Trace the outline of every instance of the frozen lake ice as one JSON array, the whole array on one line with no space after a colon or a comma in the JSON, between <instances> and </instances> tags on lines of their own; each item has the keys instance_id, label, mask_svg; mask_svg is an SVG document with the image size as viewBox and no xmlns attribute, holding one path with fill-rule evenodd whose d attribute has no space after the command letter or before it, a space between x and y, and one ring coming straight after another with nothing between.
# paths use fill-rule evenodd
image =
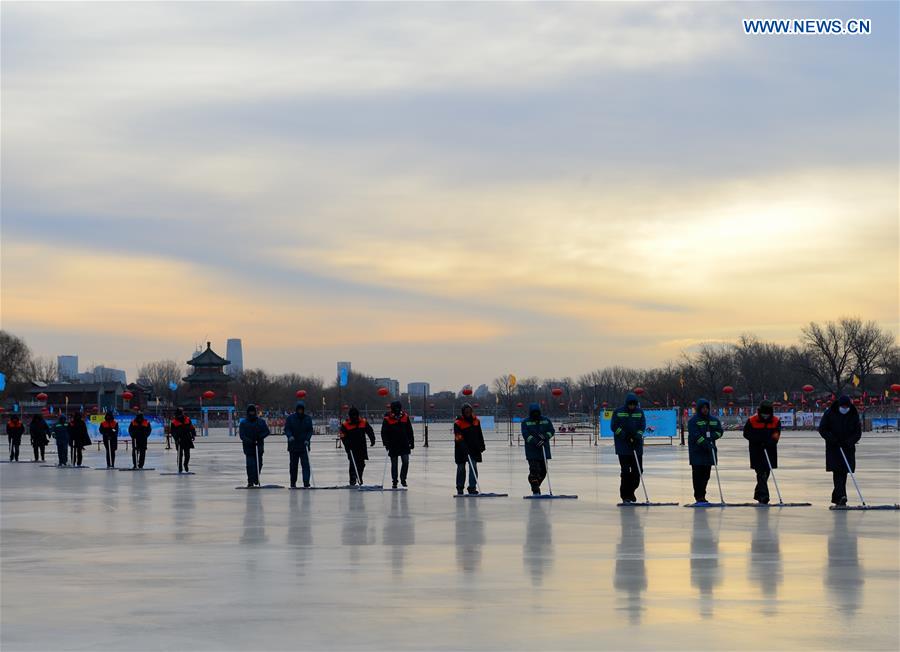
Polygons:
<instances>
[{"instance_id":1,"label":"frozen lake ice","mask_svg":"<svg viewBox=\"0 0 900 652\"><path fill-rule=\"evenodd\" d=\"M197 441L189 477L158 475L175 469L175 452L152 446L146 463L157 471L133 473L45 468L32 464L0 464L2 542L0 640L3 650L173 650L670 649L898 649L900 512L832 512L827 509L832 481L824 471L823 443L814 433L788 433L782 438L777 476L786 501L812 501L813 507L776 509L617 508L618 464L610 444L570 446L564 436L555 447L551 470L554 492L578 493L578 501L525 501L527 468L521 448L490 440L481 470L483 490L509 492L509 499L453 499L452 443L445 438L413 452L409 492L301 491L234 491L245 479L241 449L235 440ZM900 492L900 437L869 435L858 449L859 481L868 503L896 503ZM650 446L644 456L651 500L693 501L685 447ZM751 501L754 481L741 435L729 432L719 448L725 500ZM346 457L330 443L315 441L312 459L318 484L346 483ZM267 445L263 481L289 484L283 440L274 436ZM381 449L374 449L365 482L381 481ZM84 463L103 466L102 454L93 448ZM119 466L131 463L120 448ZM717 494L713 475L708 496ZM858 500L848 481L851 504Z\"/></svg>"}]
</instances>

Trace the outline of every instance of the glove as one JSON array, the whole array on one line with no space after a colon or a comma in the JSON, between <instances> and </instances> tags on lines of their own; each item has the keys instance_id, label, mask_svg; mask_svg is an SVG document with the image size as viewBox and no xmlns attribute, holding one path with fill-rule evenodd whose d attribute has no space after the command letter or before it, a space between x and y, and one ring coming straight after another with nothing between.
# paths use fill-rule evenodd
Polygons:
<instances>
[{"instance_id":1,"label":"glove","mask_svg":"<svg viewBox=\"0 0 900 652\"><path fill-rule=\"evenodd\" d=\"M780 434L776 432L777 433L773 433L771 437L773 442L778 442L780 438Z\"/></svg>"}]
</instances>

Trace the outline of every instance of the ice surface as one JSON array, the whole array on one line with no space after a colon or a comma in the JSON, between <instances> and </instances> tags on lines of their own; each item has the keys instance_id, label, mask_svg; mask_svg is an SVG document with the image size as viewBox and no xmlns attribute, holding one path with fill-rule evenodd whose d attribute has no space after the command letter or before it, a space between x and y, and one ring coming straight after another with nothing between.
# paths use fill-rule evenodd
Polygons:
<instances>
[{"instance_id":1,"label":"ice surface","mask_svg":"<svg viewBox=\"0 0 900 652\"><path fill-rule=\"evenodd\" d=\"M510 493L509 498L455 500L451 440L434 438L431 448L412 452L409 492L299 491L234 491L245 480L243 457L236 440L198 441L188 477L161 477L158 472L175 470L175 452L152 446L146 464L159 470L148 473L67 472L35 465L0 465L2 543L0 641L3 650L470 649L898 649L899 512L829 512L831 480L824 471L823 442L811 434L785 433L780 448L778 479L786 501L811 501L814 506L783 509L617 508L618 465L610 444L595 447L559 440L551 466L554 492L579 494L578 501L525 501L527 468L521 449L491 440L480 471L483 490ZM869 503L898 503L900 440L895 436L865 437L858 451L860 487ZM692 502L687 450L678 446L653 446L644 453L650 500ZM725 501L752 500L754 476L748 467L745 440L730 432L719 447ZM330 443L316 441L312 457L318 484L346 484L346 457ZM286 451L276 438L267 446L262 482L288 484ZM368 484L381 482L382 457L376 448L364 476ZM102 467L102 453L91 450L84 463ZM716 499L715 475L707 496ZM130 456L120 454L119 465L130 464ZM848 481L851 503L858 501Z\"/></svg>"}]
</instances>

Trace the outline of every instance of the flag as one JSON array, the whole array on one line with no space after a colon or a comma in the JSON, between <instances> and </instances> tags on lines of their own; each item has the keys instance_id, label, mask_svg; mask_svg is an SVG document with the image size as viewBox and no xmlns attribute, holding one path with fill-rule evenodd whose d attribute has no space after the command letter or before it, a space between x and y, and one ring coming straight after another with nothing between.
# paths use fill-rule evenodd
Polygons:
<instances>
[{"instance_id":1,"label":"flag","mask_svg":"<svg viewBox=\"0 0 900 652\"><path fill-rule=\"evenodd\" d=\"M852 383L854 387L858 387L860 383L860 381L859 377L855 374L853 374L852 381Z\"/></svg>"}]
</instances>

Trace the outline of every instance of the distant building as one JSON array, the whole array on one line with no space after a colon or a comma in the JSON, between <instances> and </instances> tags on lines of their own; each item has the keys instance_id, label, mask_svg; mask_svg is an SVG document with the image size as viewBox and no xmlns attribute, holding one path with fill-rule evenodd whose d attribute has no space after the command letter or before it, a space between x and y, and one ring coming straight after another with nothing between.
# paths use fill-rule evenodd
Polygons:
<instances>
[{"instance_id":1,"label":"distant building","mask_svg":"<svg viewBox=\"0 0 900 652\"><path fill-rule=\"evenodd\" d=\"M33 398L30 409L36 412L41 408L35 406L45 406L54 412L61 411L69 411L102 412L108 409L113 410L122 410L128 407L123 403L122 394L125 389L124 385L118 382L99 382L97 383L57 383L32 387L28 392ZM48 395L46 401L40 402L36 400L36 395L41 393Z\"/></svg>"},{"instance_id":2,"label":"distant building","mask_svg":"<svg viewBox=\"0 0 900 652\"><path fill-rule=\"evenodd\" d=\"M242 372L244 368L243 364L242 343L241 339L234 338L227 340L226 349L226 356L230 363L225 369L226 373L232 376L236 376Z\"/></svg>"},{"instance_id":3,"label":"distant building","mask_svg":"<svg viewBox=\"0 0 900 652\"><path fill-rule=\"evenodd\" d=\"M407 384L407 393L412 398L424 396L428 396L431 394L430 389L430 383L426 382L412 382Z\"/></svg>"},{"instance_id":4,"label":"distant building","mask_svg":"<svg viewBox=\"0 0 900 652\"><path fill-rule=\"evenodd\" d=\"M57 357L58 369L58 376L61 381L78 379L78 355L61 355Z\"/></svg>"},{"instance_id":5,"label":"distant building","mask_svg":"<svg viewBox=\"0 0 900 652\"><path fill-rule=\"evenodd\" d=\"M482 384L477 387L474 391L474 397L478 399L482 399L487 397L489 395L490 391L486 384Z\"/></svg>"},{"instance_id":6,"label":"distant building","mask_svg":"<svg viewBox=\"0 0 900 652\"><path fill-rule=\"evenodd\" d=\"M340 379L342 375L342 371L346 369L346 375L348 379L352 368L350 361L338 361L337 364L337 378Z\"/></svg>"},{"instance_id":7,"label":"distant building","mask_svg":"<svg viewBox=\"0 0 900 652\"><path fill-rule=\"evenodd\" d=\"M99 365L94 368L92 382L98 383L113 382L117 382L126 385L127 383L126 374L125 370L106 367L106 366Z\"/></svg>"},{"instance_id":8,"label":"distant building","mask_svg":"<svg viewBox=\"0 0 900 652\"><path fill-rule=\"evenodd\" d=\"M389 378L376 378L375 383L380 387L388 388L389 394L392 398L398 398L400 395L400 384L398 380Z\"/></svg>"},{"instance_id":9,"label":"distant building","mask_svg":"<svg viewBox=\"0 0 900 652\"><path fill-rule=\"evenodd\" d=\"M211 343L208 341L205 349L186 363L193 369L182 380L188 384L187 396L179 396L179 405L188 406L200 405L201 395L207 391L211 391L215 394L213 399L206 399L218 405L229 405L233 400L233 395L230 395L229 388L231 377L222 370L231 364L230 360L221 357L211 349Z\"/></svg>"}]
</instances>

